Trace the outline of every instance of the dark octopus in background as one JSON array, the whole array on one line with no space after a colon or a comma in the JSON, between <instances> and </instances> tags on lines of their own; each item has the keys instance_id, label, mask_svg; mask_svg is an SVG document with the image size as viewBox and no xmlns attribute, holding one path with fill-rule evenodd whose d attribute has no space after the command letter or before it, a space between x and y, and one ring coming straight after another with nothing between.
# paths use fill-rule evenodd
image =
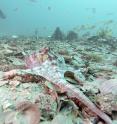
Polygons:
<instances>
[{"instance_id":1,"label":"dark octopus in background","mask_svg":"<svg viewBox=\"0 0 117 124\"><path fill-rule=\"evenodd\" d=\"M6 16L0 8L0 18L2 19L6 19Z\"/></svg>"}]
</instances>

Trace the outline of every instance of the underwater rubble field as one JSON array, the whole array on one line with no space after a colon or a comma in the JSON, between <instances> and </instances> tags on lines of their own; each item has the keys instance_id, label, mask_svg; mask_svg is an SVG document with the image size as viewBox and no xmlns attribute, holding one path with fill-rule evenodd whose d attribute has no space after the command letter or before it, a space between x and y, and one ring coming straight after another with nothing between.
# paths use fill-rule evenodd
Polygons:
<instances>
[{"instance_id":1,"label":"underwater rubble field","mask_svg":"<svg viewBox=\"0 0 117 124\"><path fill-rule=\"evenodd\" d=\"M36 40L29 38L20 38L15 39L4 39L6 38L0 40L0 124L8 123L12 122L13 124L20 123L29 124L24 122L27 114L31 119L30 124L106 124L117 123L117 57L117 38L94 38L82 39L70 41L52 41L44 39L40 39ZM19 108L17 109L17 104L19 104ZM30 104L25 107L26 104ZM6 114L8 112L11 114Z\"/></svg>"}]
</instances>

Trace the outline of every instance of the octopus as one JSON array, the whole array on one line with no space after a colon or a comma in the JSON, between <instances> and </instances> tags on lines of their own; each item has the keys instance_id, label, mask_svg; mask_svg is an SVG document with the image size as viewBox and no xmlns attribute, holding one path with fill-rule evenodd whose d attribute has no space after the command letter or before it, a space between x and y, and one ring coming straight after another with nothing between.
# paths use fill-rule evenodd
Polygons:
<instances>
[{"instance_id":1,"label":"octopus","mask_svg":"<svg viewBox=\"0 0 117 124\"><path fill-rule=\"evenodd\" d=\"M12 70L8 72L4 72L3 76L5 80L6 79L12 77L16 75L18 75L22 76L27 74L38 75L42 77L43 77L50 82L52 82L53 85L59 88L61 92L68 92L66 93L70 96L68 97L73 97L77 99L83 104L90 110L98 116L107 124L112 124L112 120L101 110L98 108L97 108L95 104L91 102L91 100L87 97L85 95L81 90L77 88L73 85L68 83L64 78L64 73L67 71L62 68L62 70L57 63L57 61L60 65L60 60L55 60L55 58L49 53L49 49L46 48L44 49L38 53L35 53L27 57L26 60L27 66L28 68L24 70ZM30 117L34 115L32 114L31 116L27 111L27 115L28 113ZM28 110L33 111L33 109L31 108ZM32 123L33 122L29 123L32 124ZM40 60L41 58L41 62Z\"/></svg>"}]
</instances>

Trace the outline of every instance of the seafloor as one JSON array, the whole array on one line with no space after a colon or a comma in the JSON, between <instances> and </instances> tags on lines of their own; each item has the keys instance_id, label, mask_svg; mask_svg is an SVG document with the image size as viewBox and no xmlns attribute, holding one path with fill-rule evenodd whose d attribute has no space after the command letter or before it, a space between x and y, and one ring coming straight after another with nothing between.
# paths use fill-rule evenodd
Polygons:
<instances>
[{"instance_id":1,"label":"seafloor","mask_svg":"<svg viewBox=\"0 0 117 124\"><path fill-rule=\"evenodd\" d=\"M47 40L43 38L36 40L34 38L26 37L21 37L17 38L2 38L0 41L0 70L1 74L0 77L2 77L3 72L9 71L13 69L25 69L25 57L36 51L38 51L47 46L56 57L63 57L66 65L68 65L74 69L79 71L78 77L79 81L75 79L71 76L65 77L68 82L77 87L101 110L109 115L113 120L117 119L116 115L117 113L117 38L99 38L93 37L86 39L82 39L71 41L55 41ZM38 79L34 76L34 80L23 77L23 78L17 75L10 79L5 79L0 81L0 113L2 113L9 110L13 110L17 102L21 100L23 101L27 100L33 102L38 95L39 99L39 108L41 112L41 120L40 124L93 124L92 120L97 117L89 109L88 111L86 106L82 105L82 101L79 100L80 104L73 99L67 97L65 93L61 94L57 92L58 96L58 100L55 100L51 94L48 90L51 89L51 85L47 83L48 81L42 78Z\"/></svg>"}]
</instances>

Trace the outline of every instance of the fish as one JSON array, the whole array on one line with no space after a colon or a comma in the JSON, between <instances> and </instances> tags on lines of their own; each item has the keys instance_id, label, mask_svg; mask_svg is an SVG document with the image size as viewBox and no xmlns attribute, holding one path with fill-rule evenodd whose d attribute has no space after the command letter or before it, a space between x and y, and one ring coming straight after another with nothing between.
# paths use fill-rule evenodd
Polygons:
<instances>
[{"instance_id":1,"label":"fish","mask_svg":"<svg viewBox=\"0 0 117 124\"><path fill-rule=\"evenodd\" d=\"M92 8L92 13L95 14L96 12L96 8Z\"/></svg>"},{"instance_id":2,"label":"fish","mask_svg":"<svg viewBox=\"0 0 117 124\"><path fill-rule=\"evenodd\" d=\"M12 10L15 11L15 12L19 10L18 9L17 7Z\"/></svg>"},{"instance_id":3,"label":"fish","mask_svg":"<svg viewBox=\"0 0 117 124\"><path fill-rule=\"evenodd\" d=\"M52 9L51 6L48 6L48 10L50 11Z\"/></svg>"},{"instance_id":4,"label":"fish","mask_svg":"<svg viewBox=\"0 0 117 124\"><path fill-rule=\"evenodd\" d=\"M114 13L110 12L110 13L105 14L108 16L114 15Z\"/></svg>"},{"instance_id":5,"label":"fish","mask_svg":"<svg viewBox=\"0 0 117 124\"><path fill-rule=\"evenodd\" d=\"M29 0L29 1L34 3L38 1L36 0Z\"/></svg>"},{"instance_id":6,"label":"fish","mask_svg":"<svg viewBox=\"0 0 117 124\"><path fill-rule=\"evenodd\" d=\"M6 16L2 10L0 8L0 18L2 19L6 19Z\"/></svg>"},{"instance_id":7,"label":"fish","mask_svg":"<svg viewBox=\"0 0 117 124\"><path fill-rule=\"evenodd\" d=\"M102 23L105 25L107 25L115 23L114 22L114 20L110 19L111 20L107 20Z\"/></svg>"},{"instance_id":8,"label":"fish","mask_svg":"<svg viewBox=\"0 0 117 124\"><path fill-rule=\"evenodd\" d=\"M96 12L96 8L85 8L86 11L91 11L94 15Z\"/></svg>"}]
</instances>

